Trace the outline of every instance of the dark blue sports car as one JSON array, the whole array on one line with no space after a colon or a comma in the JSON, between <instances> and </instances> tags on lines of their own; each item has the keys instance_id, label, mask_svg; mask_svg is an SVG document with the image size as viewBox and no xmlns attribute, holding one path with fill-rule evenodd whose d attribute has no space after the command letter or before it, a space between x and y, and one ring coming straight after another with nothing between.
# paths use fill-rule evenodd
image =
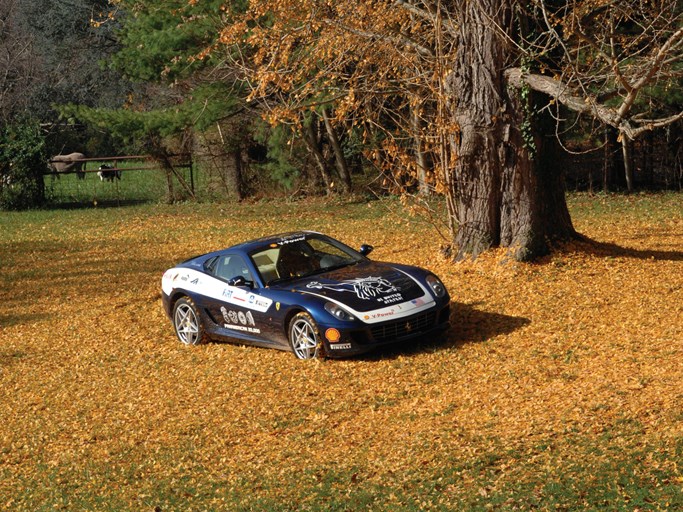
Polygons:
<instances>
[{"instance_id":1,"label":"dark blue sports car","mask_svg":"<svg viewBox=\"0 0 683 512\"><path fill-rule=\"evenodd\" d=\"M373 247L364 245L357 251L321 233L303 231L265 237L190 259L165 272L162 281L162 303L182 344L194 345L211 338L293 351L297 358L340 357L364 353L379 346L437 333L448 327L450 298L445 286L434 274L417 267L371 261L367 257Z\"/></svg>"}]
</instances>

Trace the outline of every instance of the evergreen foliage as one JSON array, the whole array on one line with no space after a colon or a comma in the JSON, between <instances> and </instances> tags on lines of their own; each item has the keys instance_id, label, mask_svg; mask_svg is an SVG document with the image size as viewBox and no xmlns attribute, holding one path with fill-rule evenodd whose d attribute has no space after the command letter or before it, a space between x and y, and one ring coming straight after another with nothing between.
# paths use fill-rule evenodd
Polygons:
<instances>
[{"instance_id":1,"label":"evergreen foliage","mask_svg":"<svg viewBox=\"0 0 683 512\"><path fill-rule=\"evenodd\" d=\"M267 146L267 161L259 166L265 170L272 179L286 190L291 190L300 176L300 171L298 167L295 163L299 152L290 143L292 136L292 128L288 125L281 124L271 128L263 127L256 136L256 140Z\"/></svg>"},{"instance_id":2,"label":"evergreen foliage","mask_svg":"<svg viewBox=\"0 0 683 512\"><path fill-rule=\"evenodd\" d=\"M58 107L63 116L73 122L79 120L108 132L112 136L120 140L129 151L143 150L149 142L172 137L181 133L192 126L202 129L208 127L233 109L237 102L223 83L213 83L200 86L179 105L159 107L148 110L129 109L125 108L115 109L91 108L83 105L71 104Z\"/></svg>"},{"instance_id":3,"label":"evergreen foliage","mask_svg":"<svg viewBox=\"0 0 683 512\"><path fill-rule=\"evenodd\" d=\"M41 133L39 124L34 120L25 121L7 126L0 134L0 210L21 210L38 207L44 203L45 197L43 173L46 169L45 139Z\"/></svg>"},{"instance_id":4,"label":"evergreen foliage","mask_svg":"<svg viewBox=\"0 0 683 512\"><path fill-rule=\"evenodd\" d=\"M188 2L184 0L149 0L142 2L131 0L123 0L118 4L124 10L121 16L122 25L118 35L122 47L112 59L112 67L122 71L128 77L137 81L160 82L172 83L177 80L190 77L207 65L208 61L196 57L203 50L210 45L219 27L215 22L220 12L221 1Z\"/></svg>"},{"instance_id":5,"label":"evergreen foliage","mask_svg":"<svg viewBox=\"0 0 683 512\"><path fill-rule=\"evenodd\" d=\"M157 0L140 1L122 0L117 3L119 28L116 33L122 47L111 59L110 67L122 73L127 78L141 84L134 95L130 95L126 104L118 108L100 108L74 103L59 108L61 114L74 122L84 122L105 130L122 141L128 150L143 150L151 143L157 146L167 140L190 129L204 130L222 119L235 113L240 106L239 82L226 80L223 76L210 76L209 71L215 67L211 59L200 58L201 52L211 44L217 30L216 18L220 16L220 2L216 0L195 3L182 0L161 1Z\"/></svg>"}]
</instances>

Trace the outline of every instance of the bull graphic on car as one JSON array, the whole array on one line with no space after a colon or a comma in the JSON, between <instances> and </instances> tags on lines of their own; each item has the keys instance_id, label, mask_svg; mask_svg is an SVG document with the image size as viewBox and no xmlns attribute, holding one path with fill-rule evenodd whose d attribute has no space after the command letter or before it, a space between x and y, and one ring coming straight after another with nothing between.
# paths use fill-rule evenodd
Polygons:
<instances>
[{"instance_id":1,"label":"bull graphic on car","mask_svg":"<svg viewBox=\"0 0 683 512\"><path fill-rule=\"evenodd\" d=\"M401 290L383 277L373 277L368 277L345 280L332 284L323 284L316 281L308 283L306 287L310 289L323 289L341 292L354 292L359 299L368 300L389 294L398 292Z\"/></svg>"}]
</instances>

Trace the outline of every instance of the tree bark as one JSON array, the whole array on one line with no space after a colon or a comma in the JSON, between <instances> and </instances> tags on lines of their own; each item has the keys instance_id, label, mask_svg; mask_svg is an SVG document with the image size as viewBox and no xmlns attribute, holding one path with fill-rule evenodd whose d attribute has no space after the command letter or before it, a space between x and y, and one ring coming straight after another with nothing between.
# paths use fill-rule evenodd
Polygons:
<instances>
[{"instance_id":1,"label":"tree bark","mask_svg":"<svg viewBox=\"0 0 683 512\"><path fill-rule=\"evenodd\" d=\"M327 164L320 148L316 131L313 124L316 121L312 120L303 127L304 133L304 140L307 147L314 157L324 183L326 194L332 194L334 190L334 183L327 166Z\"/></svg>"},{"instance_id":2,"label":"tree bark","mask_svg":"<svg viewBox=\"0 0 683 512\"><path fill-rule=\"evenodd\" d=\"M341 182L341 186L343 193L350 193L352 186L352 182L351 177L345 157L338 138L331 121L327 109L323 108L322 113L328 137L333 150L337 169Z\"/></svg>"},{"instance_id":3,"label":"tree bark","mask_svg":"<svg viewBox=\"0 0 683 512\"><path fill-rule=\"evenodd\" d=\"M503 179L501 184L502 196L501 221L501 246L510 247L514 259L522 261L530 260L549 252L549 240L566 239L576 236L566 204L563 171L556 167L558 145L552 127L553 120L541 115L537 106L548 103L543 101L531 102L525 107L520 91L506 88L508 110L505 117L508 121L510 134L506 146L506 158L502 163ZM529 121L533 139L526 135L518 128ZM535 99L537 95L530 93L530 100ZM552 135L542 136L547 133Z\"/></svg>"},{"instance_id":4,"label":"tree bark","mask_svg":"<svg viewBox=\"0 0 683 512\"><path fill-rule=\"evenodd\" d=\"M243 165L243 161L242 148L238 146L233 150L234 169L231 173L231 188L238 202L244 199L242 183Z\"/></svg>"},{"instance_id":5,"label":"tree bark","mask_svg":"<svg viewBox=\"0 0 683 512\"><path fill-rule=\"evenodd\" d=\"M548 239L570 237L575 235L567 209L561 172L550 165L545 156L545 140L529 136L537 126L530 118L532 105L526 110L518 90L508 87L502 73L510 51L500 31L505 29L512 38L512 8L515 0L474 0L457 3L458 17L458 48L465 49L458 52L448 81L449 95L453 98L452 114L461 132L452 139L452 149L456 157L450 194L454 194L458 226L454 241L457 248L456 258L475 257L483 251L496 246L510 247L513 258L528 261L549 251ZM530 131L525 136L520 128L525 120L530 122Z\"/></svg>"},{"instance_id":6,"label":"tree bark","mask_svg":"<svg viewBox=\"0 0 683 512\"><path fill-rule=\"evenodd\" d=\"M602 187L603 192L606 193L609 191L610 176L614 173L614 147L613 141L614 139L613 134L614 130L610 125L605 125L604 132L604 151L603 164Z\"/></svg>"},{"instance_id":7,"label":"tree bark","mask_svg":"<svg viewBox=\"0 0 683 512\"><path fill-rule=\"evenodd\" d=\"M627 190L629 193L633 192L633 172L631 159L630 144L629 140L625 137L622 137L621 144L624 163L624 174Z\"/></svg>"},{"instance_id":8,"label":"tree bark","mask_svg":"<svg viewBox=\"0 0 683 512\"><path fill-rule=\"evenodd\" d=\"M418 193L422 196L428 196L430 193L429 185L427 182L427 161L424 149L424 145L421 133L421 120L417 106L412 107L411 117L415 156L417 167L418 186L419 184Z\"/></svg>"},{"instance_id":9,"label":"tree bark","mask_svg":"<svg viewBox=\"0 0 683 512\"><path fill-rule=\"evenodd\" d=\"M508 9L501 8L492 20L486 20L485 15L494 11L489 0L456 3L459 23L457 48L461 49L457 54L454 69L447 82L447 93L454 101L452 114L460 130L459 134L452 139L452 149L457 159L452 171L454 175L452 193L455 197L456 216L458 225L454 240L458 259L470 254L476 256L483 251L500 243L500 163L497 140L501 140L504 131L496 116L503 108L502 89L502 78L496 68L503 59L502 46L494 30L494 24L500 24L501 18L508 15Z\"/></svg>"}]
</instances>

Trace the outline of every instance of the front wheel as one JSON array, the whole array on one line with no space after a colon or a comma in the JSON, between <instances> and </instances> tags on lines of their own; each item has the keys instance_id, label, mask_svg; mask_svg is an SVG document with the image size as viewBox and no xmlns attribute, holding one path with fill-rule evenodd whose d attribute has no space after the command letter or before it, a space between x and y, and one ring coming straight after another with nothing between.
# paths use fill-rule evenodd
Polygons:
<instances>
[{"instance_id":1,"label":"front wheel","mask_svg":"<svg viewBox=\"0 0 683 512\"><path fill-rule=\"evenodd\" d=\"M290 344L295 355L299 359L311 359L318 358L323 356L323 350L317 326L312 317L307 312L301 312L294 316L289 326L289 338Z\"/></svg>"},{"instance_id":2,"label":"front wheel","mask_svg":"<svg viewBox=\"0 0 683 512\"><path fill-rule=\"evenodd\" d=\"M189 297L181 297L175 304L173 311L173 323L176 334L178 338L183 344L190 345L195 345L203 343L206 339L205 332L195 305Z\"/></svg>"}]
</instances>

